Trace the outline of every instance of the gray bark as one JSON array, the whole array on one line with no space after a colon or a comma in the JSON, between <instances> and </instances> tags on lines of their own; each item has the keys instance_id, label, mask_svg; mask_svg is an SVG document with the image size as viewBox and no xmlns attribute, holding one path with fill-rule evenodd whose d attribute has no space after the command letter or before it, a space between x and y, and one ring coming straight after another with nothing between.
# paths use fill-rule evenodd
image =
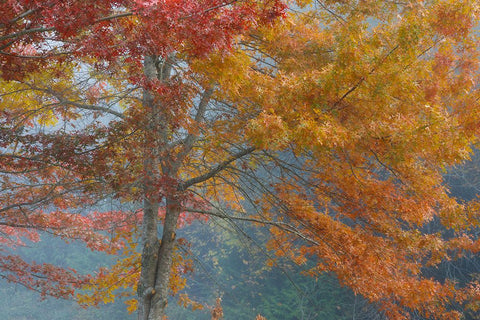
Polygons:
<instances>
[{"instance_id":1,"label":"gray bark","mask_svg":"<svg viewBox=\"0 0 480 320\"><path fill-rule=\"evenodd\" d=\"M174 178L175 172L170 172L168 159L162 158L163 149L167 144L167 136L166 122L162 114L162 110L149 91L145 89L143 93L143 106L148 112L149 118L145 128L144 165L143 189L144 195L143 209L144 213L142 228L142 242L143 246L141 262L141 273L137 291L138 303L138 320L158 320L163 319L167 302L168 288L175 244L175 234L177 226L177 221L180 211L180 203L176 201L174 196L167 196L167 206L161 242L157 231L158 221L158 212L161 200L157 184L163 174ZM157 79L164 81L170 77L171 69L168 63L160 64L157 56L146 56L144 63L144 73L148 79Z\"/></svg>"},{"instance_id":2,"label":"gray bark","mask_svg":"<svg viewBox=\"0 0 480 320\"><path fill-rule=\"evenodd\" d=\"M173 254L176 242L176 237L177 221L181 210L179 201L175 199L167 199L167 206L162 238L158 253L158 261L156 271L155 293L152 297L152 302L149 320L157 320L162 319L167 305L167 301L169 284L173 259Z\"/></svg>"},{"instance_id":3,"label":"gray bark","mask_svg":"<svg viewBox=\"0 0 480 320\"><path fill-rule=\"evenodd\" d=\"M180 211L180 203L174 199L167 199L167 207L161 242L145 243L142 255L142 269L138 292L139 304L139 319L146 320L158 320L163 319L167 303L169 284L173 259L173 254L176 242L176 236L177 222Z\"/></svg>"}]
</instances>

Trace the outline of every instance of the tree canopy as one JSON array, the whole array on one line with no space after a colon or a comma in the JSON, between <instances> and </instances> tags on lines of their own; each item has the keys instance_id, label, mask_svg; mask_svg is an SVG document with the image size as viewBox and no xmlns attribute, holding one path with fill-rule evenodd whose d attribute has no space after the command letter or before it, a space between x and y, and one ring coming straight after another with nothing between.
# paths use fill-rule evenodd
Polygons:
<instances>
[{"instance_id":1,"label":"tree canopy","mask_svg":"<svg viewBox=\"0 0 480 320\"><path fill-rule=\"evenodd\" d=\"M67 239L81 239L92 249L120 255L119 263L92 276L77 276L74 271L47 265L29 264L5 250L0 257L2 276L47 294L69 296L78 288L93 289L97 298L107 301L115 297L114 288L130 288L130 310L138 309L139 319L160 319L164 315L168 294L175 294L186 285L181 275L192 270L192 261L178 249L189 241L176 236L177 229L194 220L218 218L245 221L270 226L269 248L279 256L285 256L302 265L308 259L315 262L309 273L314 276L326 271L335 273L341 282L377 305L391 319L411 318L412 312L439 319L459 319L463 309L478 309L479 283L434 279L424 272L446 261L478 253L480 243L474 232L479 222L478 201L463 202L451 195L442 175L448 167L468 159L477 141L480 116L478 101L478 4L473 1L294 1L266 0L262 1L184 0L146 1L11 1L0 4L3 14L0 23L0 214L1 240L5 247L21 244L25 237L37 241L39 229ZM101 203L110 198L118 204L118 210L101 210ZM82 294L78 297L85 304L97 304L95 297ZM200 307L185 296L185 304ZM431 231L433 222L443 227Z\"/></svg>"}]
</instances>

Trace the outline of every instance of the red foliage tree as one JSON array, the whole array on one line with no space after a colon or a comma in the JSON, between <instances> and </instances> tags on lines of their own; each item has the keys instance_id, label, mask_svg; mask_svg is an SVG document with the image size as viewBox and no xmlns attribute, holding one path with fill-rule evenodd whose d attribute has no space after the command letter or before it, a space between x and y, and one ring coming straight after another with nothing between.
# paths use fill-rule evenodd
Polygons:
<instances>
[{"instance_id":1,"label":"red foliage tree","mask_svg":"<svg viewBox=\"0 0 480 320\"><path fill-rule=\"evenodd\" d=\"M110 250L111 244L101 242L103 238L94 231L113 229L124 236L118 222L135 228L135 219L142 219L142 242L141 273L138 285L139 319L158 319L163 317L168 293L176 243L175 233L186 204L198 205L188 188L209 179L232 162L250 153L254 149L241 146L218 147L218 162L196 174L180 169L184 161L189 161L198 140L196 131L200 130L212 92L212 86L181 65L214 54L227 54L240 37L258 26L273 23L283 12L284 6L279 0L248 1L199 0L137 1L27 1L6 1L1 4L0 41L0 73L2 80L2 178L1 213L7 242L13 237L36 236L33 230L48 231L66 238L80 238L96 249ZM19 263L23 270L12 268L13 258L4 255L2 267L12 273L8 279L34 287L39 283L29 277L47 275L44 292L51 293L50 283L56 279L60 287L56 295L70 294L72 290L62 289L67 282L76 287L86 282L68 273L63 274L57 269ZM142 208L129 216L110 211L110 219L92 219L69 213L110 196L131 203L142 203ZM159 208L164 205L163 234L160 238L157 231Z\"/></svg>"}]
</instances>

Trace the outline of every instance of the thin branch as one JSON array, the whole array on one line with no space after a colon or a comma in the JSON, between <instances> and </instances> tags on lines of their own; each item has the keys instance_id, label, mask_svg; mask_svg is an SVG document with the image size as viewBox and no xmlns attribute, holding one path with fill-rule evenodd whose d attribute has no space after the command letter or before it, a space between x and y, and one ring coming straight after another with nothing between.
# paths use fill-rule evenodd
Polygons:
<instances>
[{"instance_id":1,"label":"thin branch","mask_svg":"<svg viewBox=\"0 0 480 320\"><path fill-rule=\"evenodd\" d=\"M193 17L197 15L198 16L220 8L225 7L238 1L239 0L232 0L232 1L225 3L220 4L216 6L206 9L200 12L198 12L182 17L179 18L179 21Z\"/></svg>"},{"instance_id":2,"label":"thin branch","mask_svg":"<svg viewBox=\"0 0 480 320\"><path fill-rule=\"evenodd\" d=\"M318 0L315 1L326 11L330 14L339 22L343 25L345 25L347 22L343 17L327 7L324 3Z\"/></svg>"},{"instance_id":3,"label":"thin branch","mask_svg":"<svg viewBox=\"0 0 480 320\"><path fill-rule=\"evenodd\" d=\"M108 113L123 119L125 118L125 115L121 113L108 108L102 107L100 106L83 104L71 101L64 100L60 100L60 104L67 105L69 105L82 109L97 111L100 111Z\"/></svg>"},{"instance_id":4,"label":"thin branch","mask_svg":"<svg viewBox=\"0 0 480 320\"><path fill-rule=\"evenodd\" d=\"M22 13L16 17L10 20L9 23L12 24L31 14L39 10L38 8L34 9L31 9L26 11Z\"/></svg>"},{"instance_id":5,"label":"thin branch","mask_svg":"<svg viewBox=\"0 0 480 320\"><path fill-rule=\"evenodd\" d=\"M339 105L344 99L354 91L365 81L367 77L375 72L380 65L382 65L385 60L395 51L399 48L399 45L397 45L391 49L382 59L382 60L371 69L367 75L361 77L359 81L352 87L338 100L334 103L332 109Z\"/></svg>"},{"instance_id":6,"label":"thin branch","mask_svg":"<svg viewBox=\"0 0 480 320\"><path fill-rule=\"evenodd\" d=\"M124 17L132 16L134 14L131 12L126 12L124 13L114 14L106 17L95 20L96 23L104 21L112 20Z\"/></svg>"},{"instance_id":7,"label":"thin branch","mask_svg":"<svg viewBox=\"0 0 480 320\"><path fill-rule=\"evenodd\" d=\"M2 36L0 36L0 41L21 37L21 36L33 33L41 33L51 31L55 29L54 27L47 27L49 28L43 27L37 27L39 28L24 29L20 31L12 33ZM0 49L5 49L2 47L0 47Z\"/></svg>"},{"instance_id":8,"label":"thin branch","mask_svg":"<svg viewBox=\"0 0 480 320\"><path fill-rule=\"evenodd\" d=\"M251 153L255 150L255 147L250 147L239 152L235 154L231 157L212 168L207 172L199 176L190 179L182 183L178 186L179 191L183 191L191 186L201 182L203 182L213 177L221 171L225 169L228 165L237 160Z\"/></svg>"},{"instance_id":9,"label":"thin branch","mask_svg":"<svg viewBox=\"0 0 480 320\"><path fill-rule=\"evenodd\" d=\"M2 55L25 59L44 59L52 57L67 55L73 53L73 51L55 52L57 53L50 52L45 54L33 55L25 55L15 54L0 50L0 54ZM0 49L3 49L13 44L13 40L6 45L0 47Z\"/></svg>"},{"instance_id":10,"label":"thin branch","mask_svg":"<svg viewBox=\"0 0 480 320\"><path fill-rule=\"evenodd\" d=\"M42 88L31 84L24 83L33 90L37 90L38 91L47 93L53 96L58 100L60 105L70 105L82 109L97 111L105 112L113 115L123 119L125 118L125 115L121 113L108 108L103 107L95 105L82 104L77 102L68 100L62 97L59 93L48 87L46 88Z\"/></svg>"},{"instance_id":11,"label":"thin branch","mask_svg":"<svg viewBox=\"0 0 480 320\"><path fill-rule=\"evenodd\" d=\"M220 212L216 212L204 210L195 209L191 208L185 208L186 211L194 213L199 213L207 215L215 216L224 219L233 220L244 221L274 226L293 234L302 239L310 243L316 245L320 244L316 241L307 237L290 224L284 222L278 221L273 221L253 218L247 217L243 217L227 215Z\"/></svg>"}]
</instances>

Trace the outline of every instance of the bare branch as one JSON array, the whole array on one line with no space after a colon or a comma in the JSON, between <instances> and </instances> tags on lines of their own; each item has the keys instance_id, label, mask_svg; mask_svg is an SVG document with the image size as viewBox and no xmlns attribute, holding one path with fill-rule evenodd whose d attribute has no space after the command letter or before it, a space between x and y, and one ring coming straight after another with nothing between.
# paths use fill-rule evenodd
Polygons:
<instances>
[{"instance_id":1,"label":"bare branch","mask_svg":"<svg viewBox=\"0 0 480 320\"><path fill-rule=\"evenodd\" d=\"M228 165L237 160L251 153L255 150L255 147L250 147L239 152L235 154L228 159L222 162L216 166L212 168L207 172L199 176L190 179L180 184L178 188L181 191L185 190L189 187L193 185L198 183L203 182L213 177L221 171L225 169Z\"/></svg>"},{"instance_id":2,"label":"bare branch","mask_svg":"<svg viewBox=\"0 0 480 320\"><path fill-rule=\"evenodd\" d=\"M317 241L307 237L299 231L291 224L279 221L266 220L248 217L242 217L229 215L219 212L209 211L190 208L185 208L186 211L194 213L199 213L207 215L215 216L223 219L232 220L244 221L256 223L265 225L269 225L277 227L283 230L293 234L302 239L306 241L315 245L320 245Z\"/></svg>"}]
</instances>

